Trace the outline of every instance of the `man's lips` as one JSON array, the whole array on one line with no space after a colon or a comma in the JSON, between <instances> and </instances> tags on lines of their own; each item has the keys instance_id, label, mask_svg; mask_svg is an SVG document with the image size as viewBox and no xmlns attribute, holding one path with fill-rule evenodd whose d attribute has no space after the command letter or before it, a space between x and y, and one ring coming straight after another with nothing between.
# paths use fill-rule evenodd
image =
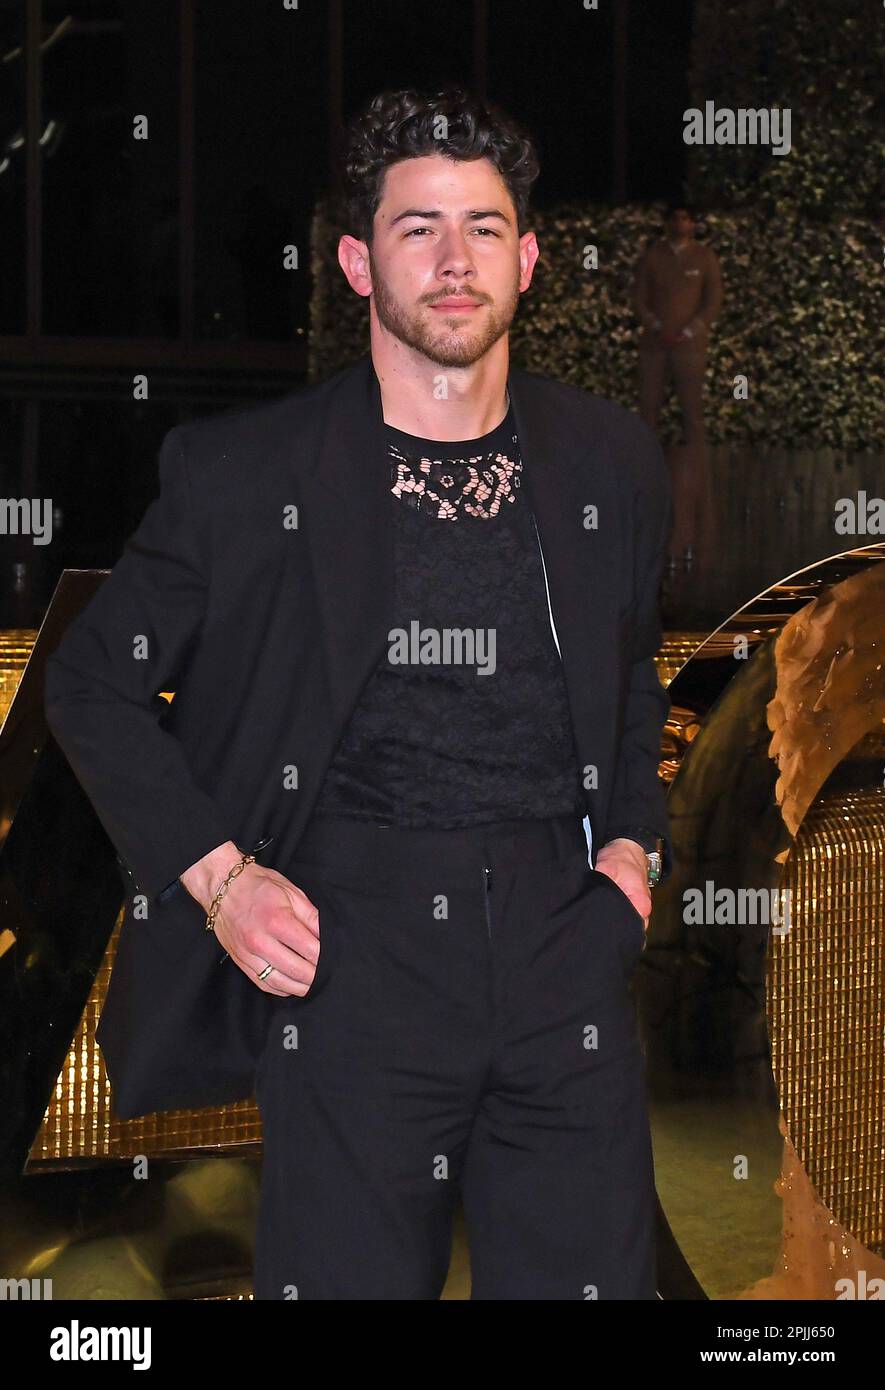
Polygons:
<instances>
[{"instance_id":1,"label":"man's lips","mask_svg":"<svg viewBox=\"0 0 885 1390\"><path fill-rule=\"evenodd\" d=\"M481 307L477 301L469 299L456 299L450 300L440 301L430 306L431 308L448 312L463 312Z\"/></svg>"}]
</instances>

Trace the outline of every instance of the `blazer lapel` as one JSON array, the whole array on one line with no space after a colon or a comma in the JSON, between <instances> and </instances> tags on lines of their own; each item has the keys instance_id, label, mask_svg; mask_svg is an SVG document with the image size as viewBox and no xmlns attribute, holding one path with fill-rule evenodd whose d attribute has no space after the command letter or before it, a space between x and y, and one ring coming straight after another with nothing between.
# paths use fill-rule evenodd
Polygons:
<instances>
[{"instance_id":1,"label":"blazer lapel","mask_svg":"<svg viewBox=\"0 0 885 1390\"><path fill-rule=\"evenodd\" d=\"M508 380L524 470L524 485L535 519L546 573L550 603L560 651L576 743L582 762L593 762L593 748L604 747L613 704L610 685L603 678L601 662L618 658L618 564L613 463L603 437L588 438L575 418L559 407L544 381L512 367ZM598 526L594 529L584 525L588 505L598 507Z\"/></svg>"}]
</instances>

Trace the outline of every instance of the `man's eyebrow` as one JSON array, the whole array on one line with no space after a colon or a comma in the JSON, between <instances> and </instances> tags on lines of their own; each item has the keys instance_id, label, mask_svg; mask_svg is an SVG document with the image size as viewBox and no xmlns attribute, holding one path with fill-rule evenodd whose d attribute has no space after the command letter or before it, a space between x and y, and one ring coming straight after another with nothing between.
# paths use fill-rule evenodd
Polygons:
<instances>
[{"instance_id":1,"label":"man's eyebrow","mask_svg":"<svg viewBox=\"0 0 885 1390\"><path fill-rule=\"evenodd\" d=\"M439 209L431 209L409 208L399 213L391 219L390 224L392 226L403 220L410 218L420 218L426 220L439 220L443 214ZM486 209L472 209L464 215L471 220L499 219L509 226L510 220L501 210L494 208Z\"/></svg>"}]
</instances>

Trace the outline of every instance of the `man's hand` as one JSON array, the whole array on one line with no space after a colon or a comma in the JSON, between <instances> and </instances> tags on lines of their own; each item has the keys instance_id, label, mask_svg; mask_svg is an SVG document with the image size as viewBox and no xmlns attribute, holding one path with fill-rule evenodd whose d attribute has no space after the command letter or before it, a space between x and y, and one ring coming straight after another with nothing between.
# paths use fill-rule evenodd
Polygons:
<instances>
[{"instance_id":1,"label":"man's hand","mask_svg":"<svg viewBox=\"0 0 885 1390\"><path fill-rule=\"evenodd\" d=\"M659 339L664 347L671 348L691 340L691 335L686 333L684 329L677 331L660 332Z\"/></svg>"},{"instance_id":2,"label":"man's hand","mask_svg":"<svg viewBox=\"0 0 885 1390\"><path fill-rule=\"evenodd\" d=\"M595 867L599 871L607 874L627 896L647 927L652 907L652 901L648 883L648 864L645 849L634 841L626 838L619 838L608 842L597 854Z\"/></svg>"},{"instance_id":3,"label":"man's hand","mask_svg":"<svg viewBox=\"0 0 885 1390\"><path fill-rule=\"evenodd\" d=\"M309 898L280 872L253 862L231 881L223 895L215 921L215 934L228 954L258 989L277 996L305 996L313 983L320 950L319 911ZM230 843L215 850L181 875L181 882L207 913L216 889L241 856L235 845ZM269 962L274 968L264 981L256 978Z\"/></svg>"}]
</instances>

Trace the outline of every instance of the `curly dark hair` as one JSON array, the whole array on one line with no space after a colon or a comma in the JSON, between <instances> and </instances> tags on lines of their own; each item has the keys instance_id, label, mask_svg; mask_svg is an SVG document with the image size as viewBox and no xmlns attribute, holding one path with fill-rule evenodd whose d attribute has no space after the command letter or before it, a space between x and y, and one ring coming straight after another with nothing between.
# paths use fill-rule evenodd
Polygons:
<instances>
[{"instance_id":1,"label":"curly dark hair","mask_svg":"<svg viewBox=\"0 0 885 1390\"><path fill-rule=\"evenodd\" d=\"M530 190L540 171L536 143L500 106L479 99L460 86L447 86L433 94L409 89L378 93L348 123L342 149L340 194L343 213L351 233L371 245L374 216L382 197L384 176L388 167L402 160L437 153L459 160L486 158L496 167L507 186L516 208L519 236L526 230Z\"/></svg>"}]
</instances>

